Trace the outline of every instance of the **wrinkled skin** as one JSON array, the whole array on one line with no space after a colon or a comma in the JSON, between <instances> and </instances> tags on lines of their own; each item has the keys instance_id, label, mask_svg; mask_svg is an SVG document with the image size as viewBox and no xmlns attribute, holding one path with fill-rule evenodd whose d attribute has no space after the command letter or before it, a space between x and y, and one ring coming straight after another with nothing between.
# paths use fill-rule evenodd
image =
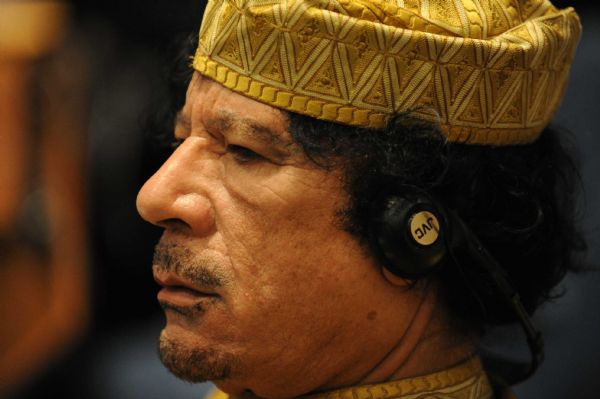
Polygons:
<instances>
[{"instance_id":1,"label":"wrinkled skin","mask_svg":"<svg viewBox=\"0 0 600 399\"><path fill-rule=\"evenodd\" d=\"M167 322L161 338L163 362L178 376L194 381L213 378L220 388L231 394L251 393L264 397L288 397L368 381L387 379L408 359L431 318L434 299L425 289L406 289L402 281L386 278L382 270L350 234L344 231L336 215L348 202L339 170L326 171L309 162L287 130L287 118L284 112L235 93L196 73L189 87L185 105L178 118L175 135L182 142L164 165L144 186L138 196L137 207L143 218L165 229L157 254L170 247L169 260L178 266L169 268L159 259L154 270L159 279L174 273L198 290L210 294L192 311L178 311L164 304ZM203 268L203 273L218 277L218 284L204 283L193 272ZM202 364L191 364L200 358Z\"/></svg>"}]
</instances>

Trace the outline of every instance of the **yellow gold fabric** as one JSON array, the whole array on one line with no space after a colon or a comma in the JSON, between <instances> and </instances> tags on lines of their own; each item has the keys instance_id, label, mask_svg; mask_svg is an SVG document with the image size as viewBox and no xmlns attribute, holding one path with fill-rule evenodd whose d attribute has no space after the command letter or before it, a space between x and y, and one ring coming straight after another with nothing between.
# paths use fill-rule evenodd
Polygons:
<instances>
[{"instance_id":1,"label":"yellow gold fabric","mask_svg":"<svg viewBox=\"0 0 600 399\"><path fill-rule=\"evenodd\" d=\"M503 145L533 142L549 121L558 106L566 85L569 69L581 31L578 17L573 9L557 10L548 0L209 0L200 32L199 46L193 61L196 70L233 90L276 107L330 121L373 128L383 127L393 114L410 111L415 115L438 124L451 141L479 144Z\"/></svg>"},{"instance_id":2,"label":"yellow gold fabric","mask_svg":"<svg viewBox=\"0 0 600 399\"><path fill-rule=\"evenodd\" d=\"M40 0L19 1L13 0L0 0L0 60L30 59L42 56L56 47L65 34L68 18L68 5L62 1Z\"/></svg>"},{"instance_id":3,"label":"yellow gold fabric","mask_svg":"<svg viewBox=\"0 0 600 399\"><path fill-rule=\"evenodd\" d=\"M377 384L352 387L303 397L313 399L344 399L348 398L361 399L424 399L428 398L447 399L494 399L494 394L487 377L483 370L479 359L474 358L452 368L424 376ZM218 390L208 395L208 399L229 399L228 395ZM497 399L515 399L509 391L502 393Z\"/></svg>"}]
</instances>

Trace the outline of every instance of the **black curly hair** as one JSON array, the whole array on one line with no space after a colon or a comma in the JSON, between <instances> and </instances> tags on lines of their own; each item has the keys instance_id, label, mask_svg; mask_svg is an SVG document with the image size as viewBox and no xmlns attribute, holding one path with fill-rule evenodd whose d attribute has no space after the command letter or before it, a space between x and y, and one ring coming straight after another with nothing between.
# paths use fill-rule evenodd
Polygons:
<instances>
[{"instance_id":1,"label":"black curly hair","mask_svg":"<svg viewBox=\"0 0 600 399\"><path fill-rule=\"evenodd\" d=\"M289 116L291 134L313 161L324 168L342 167L346 177L345 185L351 201L343 216L346 229L367 245L371 204L382 191L389 191L394 184L412 186L427 192L459 215L507 272L527 311L531 313L543 302L556 295L554 289L569 270L581 270L580 254L587 248L577 222L576 200L580 181L577 168L567 144L569 135L554 128L546 128L537 141L531 144L499 147L470 145L449 142L436 125L402 113L392 119L386 128L377 130L351 127L295 114ZM468 257L457 259L447 257L437 273L449 309L453 315L472 326L494 325L515 321L513 312L500 301L489 276Z\"/></svg>"}]
</instances>

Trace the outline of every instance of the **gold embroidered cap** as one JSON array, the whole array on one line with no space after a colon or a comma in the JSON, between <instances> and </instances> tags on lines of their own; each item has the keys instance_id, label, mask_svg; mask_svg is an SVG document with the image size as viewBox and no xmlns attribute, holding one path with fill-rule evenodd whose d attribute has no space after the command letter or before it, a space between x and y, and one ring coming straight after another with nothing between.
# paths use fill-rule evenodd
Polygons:
<instances>
[{"instance_id":1,"label":"gold embroidered cap","mask_svg":"<svg viewBox=\"0 0 600 399\"><path fill-rule=\"evenodd\" d=\"M391 115L409 111L416 116L439 124L449 140L473 144L504 145L529 143L535 140L556 111L565 89L569 70L581 32L578 16L572 8L559 10L545 0L209 0L200 31L199 45L192 65L197 71L244 95L283 109L338 123L375 128L385 126Z\"/></svg>"}]
</instances>

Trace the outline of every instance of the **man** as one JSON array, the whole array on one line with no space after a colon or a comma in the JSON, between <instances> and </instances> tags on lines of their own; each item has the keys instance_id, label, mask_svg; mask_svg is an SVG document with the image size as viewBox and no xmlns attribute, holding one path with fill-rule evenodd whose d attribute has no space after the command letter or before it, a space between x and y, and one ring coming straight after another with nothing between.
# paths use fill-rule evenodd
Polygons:
<instances>
[{"instance_id":1,"label":"man","mask_svg":"<svg viewBox=\"0 0 600 399\"><path fill-rule=\"evenodd\" d=\"M176 150L140 192L137 206L142 217L166 230L155 252L154 277L163 288L157 296L168 320L160 339L161 360L175 375L193 382L211 380L231 396L290 397L311 394L326 396L489 398L508 394L494 391L477 355L477 345L486 325L519 320L526 328L535 357L539 357L540 341L525 312L532 312L573 265L573 252L580 247L580 238L572 220L572 169L556 132L545 128L560 100L581 28L573 9L559 11L546 1L507 2L467 1L252 1L209 1L193 64L195 71L175 127Z\"/></svg>"}]
</instances>

